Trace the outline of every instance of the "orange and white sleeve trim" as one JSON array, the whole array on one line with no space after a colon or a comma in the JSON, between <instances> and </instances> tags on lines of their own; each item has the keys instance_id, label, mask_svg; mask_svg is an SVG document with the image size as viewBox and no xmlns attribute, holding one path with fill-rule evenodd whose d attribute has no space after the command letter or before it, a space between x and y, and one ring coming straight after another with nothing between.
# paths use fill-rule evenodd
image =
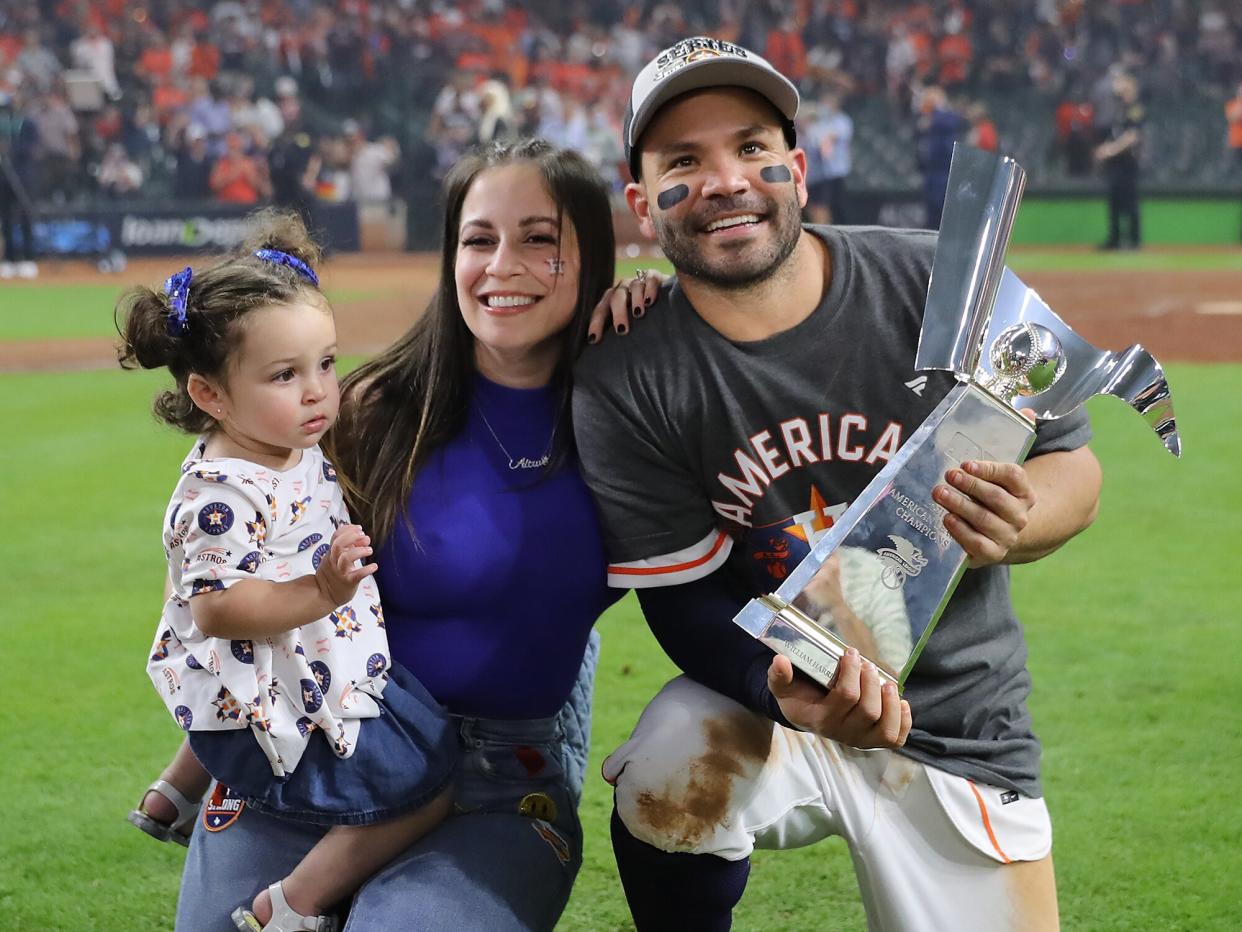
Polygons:
<instances>
[{"instance_id":1,"label":"orange and white sleeve trim","mask_svg":"<svg viewBox=\"0 0 1242 932\"><path fill-rule=\"evenodd\" d=\"M636 561L610 564L608 568L608 585L617 588L646 588L682 584L705 577L722 565L730 554L733 541L727 534L719 530L712 530L706 537L691 546L668 554Z\"/></svg>"}]
</instances>

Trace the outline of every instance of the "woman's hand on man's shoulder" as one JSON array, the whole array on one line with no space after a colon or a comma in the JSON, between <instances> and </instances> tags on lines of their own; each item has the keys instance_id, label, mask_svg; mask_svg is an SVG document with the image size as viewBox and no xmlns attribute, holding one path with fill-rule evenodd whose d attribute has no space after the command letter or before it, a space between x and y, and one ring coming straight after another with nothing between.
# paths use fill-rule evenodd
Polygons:
<instances>
[{"instance_id":1,"label":"woman's hand on man's shoulder","mask_svg":"<svg viewBox=\"0 0 1242 932\"><path fill-rule=\"evenodd\" d=\"M605 292L592 313L587 335L587 343L594 344L600 342L609 326L618 334L623 335L628 332L630 318L640 319L658 296L660 288L668 278L662 273L653 269L640 269L633 277L621 280Z\"/></svg>"}]
</instances>

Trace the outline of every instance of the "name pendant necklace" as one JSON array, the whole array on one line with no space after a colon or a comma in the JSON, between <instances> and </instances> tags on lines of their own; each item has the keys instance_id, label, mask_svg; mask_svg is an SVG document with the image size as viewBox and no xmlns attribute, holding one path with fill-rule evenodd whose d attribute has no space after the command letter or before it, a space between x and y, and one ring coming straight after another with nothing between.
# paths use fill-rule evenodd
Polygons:
<instances>
[{"instance_id":1,"label":"name pendant necklace","mask_svg":"<svg viewBox=\"0 0 1242 932\"><path fill-rule=\"evenodd\" d=\"M537 460L524 457L515 460L503 444L485 414L481 406L476 401L475 406L493 439L508 461L508 469L513 470L541 469L549 465L551 449L559 421L560 414L559 411L553 425L544 454Z\"/></svg>"}]
</instances>

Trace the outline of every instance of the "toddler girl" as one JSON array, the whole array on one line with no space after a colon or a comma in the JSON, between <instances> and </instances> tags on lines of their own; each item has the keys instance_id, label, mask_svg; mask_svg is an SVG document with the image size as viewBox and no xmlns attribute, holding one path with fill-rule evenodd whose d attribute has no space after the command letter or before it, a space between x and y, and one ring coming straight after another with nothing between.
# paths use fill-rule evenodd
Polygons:
<instances>
[{"instance_id":1,"label":"toddler girl","mask_svg":"<svg viewBox=\"0 0 1242 932\"><path fill-rule=\"evenodd\" d=\"M390 659L368 538L346 513L338 475L317 446L339 413L335 326L313 268L318 253L295 215L259 214L257 235L240 253L198 274L188 268L168 278L163 294L139 287L123 299L123 367L168 368L176 385L156 398L155 411L163 420L198 437L183 465L162 525L170 588L148 665L149 676L189 740L131 818L156 836L186 833L207 780L198 763L231 795L273 816L332 826L296 869L232 914L240 929L330 929L328 910L445 816L456 743L447 718L421 684Z\"/></svg>"}]
</instances>

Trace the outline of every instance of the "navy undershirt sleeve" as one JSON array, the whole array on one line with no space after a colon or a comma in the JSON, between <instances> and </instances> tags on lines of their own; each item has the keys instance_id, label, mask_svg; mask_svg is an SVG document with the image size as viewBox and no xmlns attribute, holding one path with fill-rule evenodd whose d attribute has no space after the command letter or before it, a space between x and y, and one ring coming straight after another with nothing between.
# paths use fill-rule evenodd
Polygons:
<instances>
[{"instance_id":1,"label":"navy undershirt sleeve","mask_svg":"<svg viewBox=\"0 0 1242 932\"><path fill-rule=\"evenodd\" d=\"M645 588L636 590L648 624L664 651L684 673L702 684L787 727L794 727L785 718L767 686L767 671L774 655L772 650L731 621L748 600L733 582L727 565L698 580L678 585Z\"/></svg>"}]
</instances>

